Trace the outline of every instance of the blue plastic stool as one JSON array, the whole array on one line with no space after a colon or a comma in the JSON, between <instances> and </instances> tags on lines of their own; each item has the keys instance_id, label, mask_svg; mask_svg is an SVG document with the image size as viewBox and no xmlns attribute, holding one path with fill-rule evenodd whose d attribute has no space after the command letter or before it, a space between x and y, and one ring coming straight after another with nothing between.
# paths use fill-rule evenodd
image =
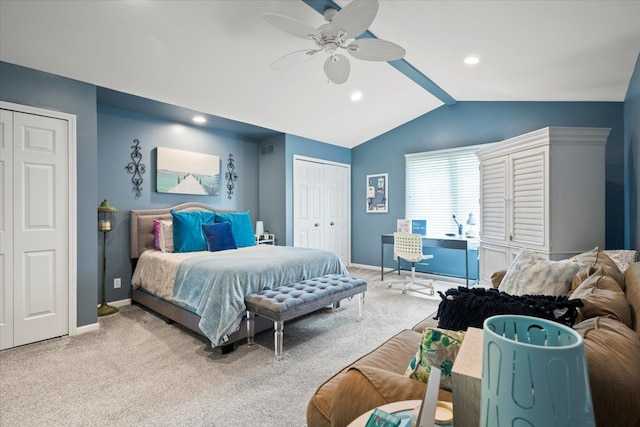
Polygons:
<instances>
[{"instance_id":1,"label":"blue plastic stool","mask_svg":"<svg viewBox=\"0 0 640 427\"><path fill-rule=\"evenodd\" d=\"M517 427L595 426L588 373L582 337L572 329L557 323L528 316L501 315L487 318L484 323L483 348L483 360L480 427Z\"/></svg>"}]
</instances>

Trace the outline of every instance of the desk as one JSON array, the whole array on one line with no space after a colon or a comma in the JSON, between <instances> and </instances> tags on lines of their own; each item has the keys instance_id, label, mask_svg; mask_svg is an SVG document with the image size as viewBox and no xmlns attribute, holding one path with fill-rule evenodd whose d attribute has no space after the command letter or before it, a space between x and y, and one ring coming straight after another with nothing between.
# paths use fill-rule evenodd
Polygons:
<instances>
[{"instance_id":1,"label":"desk","mask_svg":"<svg viewBox=\"0 0 640 427\"><path fill-rule=\"evenodd\" d=\"M465 281L467 288L469 285L469 271L468 258L467 254L469 249L477 249L479 246L479 240L453 237L435 237L427 236L422 238L422 244L423 246L462 250L465 252ZM389 244L394 245L394 234L381 234L381 281L384 281L384 245ZM398 259L398 268L390 271L391 272L397 271L400 275L400 263Z\"/></svg>"}]
</instances>

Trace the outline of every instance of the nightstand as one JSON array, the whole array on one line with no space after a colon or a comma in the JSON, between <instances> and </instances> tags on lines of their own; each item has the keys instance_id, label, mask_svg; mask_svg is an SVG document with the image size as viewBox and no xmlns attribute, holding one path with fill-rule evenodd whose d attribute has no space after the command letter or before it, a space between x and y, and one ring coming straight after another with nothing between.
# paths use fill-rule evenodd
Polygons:
<instances>
[{"instance_id":1,"label":"nightstand","mask_svg":"<svg viewBox=\"0 0 640 427\"><path fill-rule=\"evenodd\" d=\"M255 237L257 238L256 239L256 244L264 244L275 245L275 235L273 234L266 233Z\"/></svg>"}]
</instances>

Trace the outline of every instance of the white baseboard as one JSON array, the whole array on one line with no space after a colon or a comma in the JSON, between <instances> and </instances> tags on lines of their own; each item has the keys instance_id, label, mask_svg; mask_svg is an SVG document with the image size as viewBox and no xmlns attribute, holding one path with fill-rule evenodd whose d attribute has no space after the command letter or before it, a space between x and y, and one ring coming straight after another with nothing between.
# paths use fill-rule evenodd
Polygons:
<instances>
[{"instance_id":1,"label":"white baseboard","mask_svg":"<svg viewBox=\"0 0 640 427\"><path fill-rule=\"evenodd\" d=\"M96 331L99 329L99 325L97 322L92 324L76 327L74 332L73 335L78 335L83 334L89 332Z\"/></svg>"},{"instance_id":2,"label":"white baseboard","mask_svg":"<svg viewBox=\"0 0 640 427\"><path fill-rule=\"evenodd\" d=\"M429 279L435 281L445 282L465 286L465 279L463 278L439 275L429 273L425 273L417 272L416 275L417 277L425 279ZM380 267L376 266L361 264L351 263L349 267L359 268L380 271ZM385 268L385 273L392 271L394 269ZM402 270L403 274L410 273L410 271ZM470 286L474 284L470 282Z\"/></svg>"},{"instance_id":3,"label":"white baseboard","mask_svg":"<svg viewBox=\"0 0 640 427\"><path fill-rule=\"evenodd\" d=\"M124 306L131 305L131 299L129 298L127 299L119 300L115 301L111 301L107 303L108 305L119 308ZM98 307L101 305L99 304L96 306Z\"/></svg>"},{"instance_id":4,"label":"white baseboard","mask_svg":"<svg viewBox=\"0 0 640 427\"><path fill-rule=\"evenodd\" d=\"M71 336L83 334L88 332L97 331L99 328L99 323L97 322L92 324L76 327L69 335ZM131 305L131 298L115 301L107 303L111 306L120 308L124 306ZM96 306L99 307L99 304Z\"/></svg>"},{"instance_id":5,"label":"white baseboard","mask_svg":"<svg viewBox=\"0 0 640 427\"><path fill-rule=\"evenodd\" d=\"M129 305L131 305L131 299L129 298L125 299L116 301L109 302L109 305L116 307L121 307Z\"/></svg>"}]
</instances>

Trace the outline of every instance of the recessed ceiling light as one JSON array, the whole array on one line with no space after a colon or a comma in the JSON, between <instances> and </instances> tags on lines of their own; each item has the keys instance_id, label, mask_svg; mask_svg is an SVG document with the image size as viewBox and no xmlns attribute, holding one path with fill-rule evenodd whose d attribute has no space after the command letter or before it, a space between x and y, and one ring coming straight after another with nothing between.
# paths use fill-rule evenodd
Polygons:
<instances>
[{"instance_id":1,"label":"recessed ceiling light","mask_svg":"<svg viewBox=\"0 0 640 427\"><path fill-rule=\"evenodd\" d=\"M352 93L351 98L351 100L355 102L356 101L358 101L363 98L361 97L363 96L361 92L357 91L357 92Z\"/></svg>"},{"instance_id":2,"label":"recessed ceiling light","mask_svg":"<svg viewBox=\"0 0 640 427\"><path fill-rule=\"evenodd\" d=\"M206 123L207 120L204 117L200 116L195 116L192 120L196 123L201 124Z\"/></svg>"},{"instance_id":3,"label":"recessed ceiling light","mask_svg":"<svg viewBox=\"0 0 640 427\"><path fill-rule=\"evenodd\" d=\"M468 65L475 65L479 63L480 61L478 57L474 56L469 56L464 59L464 63Z\"/></svg>"}]
</instances>

